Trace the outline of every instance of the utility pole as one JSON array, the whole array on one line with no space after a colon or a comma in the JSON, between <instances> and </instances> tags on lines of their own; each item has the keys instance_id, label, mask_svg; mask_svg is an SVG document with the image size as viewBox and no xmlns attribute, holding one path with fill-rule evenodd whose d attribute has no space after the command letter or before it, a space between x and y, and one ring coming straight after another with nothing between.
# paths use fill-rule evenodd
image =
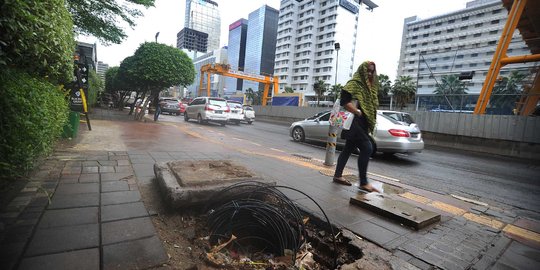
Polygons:
<instances>
[{"instance_id":1,"label":"utility pole","mask_svg":"<svg viewBox=\"0 0 540 270\"><path fill-rule=\"evenodd\" d=\"M338 127L330 124L329 126L328 139L327 138L326 152L324 165L331 166L335 164L335 154L337 139L337 135ZM337 84L337 75L339 54L340 44L336 42L335 41L334 45L336 52L336 62L335 79L334 88Z\"/></svg>"},{"instance_id":2,"label":"utility pole","mask_svg":"<svg viewBox=\"0 0 540 270\"><path fill-rule=\"evenodd\" d=\"M155 41L157 44L158 35L159 37L160 32L157 32L155 36Z\"/></svg>"}]
</instances>

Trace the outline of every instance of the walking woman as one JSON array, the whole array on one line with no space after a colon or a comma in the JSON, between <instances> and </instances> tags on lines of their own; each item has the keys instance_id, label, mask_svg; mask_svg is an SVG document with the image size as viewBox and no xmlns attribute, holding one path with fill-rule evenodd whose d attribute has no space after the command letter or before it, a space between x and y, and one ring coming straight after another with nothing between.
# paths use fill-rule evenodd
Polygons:
<instances>
[{"instance_id":1,"label":"walking woman","mask_svg":"<svg viewBox=\"0 0 540 270\"><path fill-rule=\"evenodd\" d=\"M343 150L339 156L334 174L333 181L339 184L348 185L352 185L349 181L342 177L343 170L352 152L357 148L360 150L358 159L359 181L359 189L370 192L380 192L369 183L368 184L367 173L368 162L373 150L373 146L371 142L369 134L373 132L376 120L376 111L378 107L378 91L379 87L376 72L376 67L374 62L366 61L359 66L352 79L348 81L341 93L340 105L350 112L354 114L354 118L349 130L342 130L341 138L346 140Z\"/></svg>"}]
</instances>

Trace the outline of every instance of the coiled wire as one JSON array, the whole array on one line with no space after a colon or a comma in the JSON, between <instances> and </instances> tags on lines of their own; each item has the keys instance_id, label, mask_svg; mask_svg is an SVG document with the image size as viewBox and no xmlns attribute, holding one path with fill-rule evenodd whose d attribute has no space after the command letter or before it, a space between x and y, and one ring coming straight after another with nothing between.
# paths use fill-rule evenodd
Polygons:
<instances>
[{"instance_id":1,"label":"coiled wire","mask_svg":"<svg viewBox=\"0 0 540 270\"><path fill-rule=\"evenodd\" d=\"M308 195L301 191L287 186L271 185L256 181L246 181L229 186L222 190L212 199L207 207L208 217L207 221L210 234L210 244L215 245L230 239L232 235L236 236L235 244L239 247L254 246L262 252L268 252L284 257L286 249L292 251L292 260L294 261L299 250L306 240L306 232L302 214L295 203L278 189L288 189L301 193L315 203L325 217L328 227L331 231L334 247L334 267L337 263L337 246L333 228L327 216L319 204Z\"/></svg>"}]
</instances>

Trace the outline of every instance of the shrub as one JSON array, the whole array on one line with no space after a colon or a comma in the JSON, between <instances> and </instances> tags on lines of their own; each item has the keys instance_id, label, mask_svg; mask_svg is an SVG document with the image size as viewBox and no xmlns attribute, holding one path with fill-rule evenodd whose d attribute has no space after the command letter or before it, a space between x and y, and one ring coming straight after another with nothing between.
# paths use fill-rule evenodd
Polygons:
<instances>
[{"instance_id":1,"label":"shrub","mask_svg":"<svg viewBox=\"0 0 540 270\"><path fill-rule=\"evenodd\" d=\"M0 70L0 107L2 111L0 115L0 154L0 178L5 178L17 175L21 175L31 168L34 161L41 155L49 153L52 148L55 139L60 135L67 120L68 104L64 95L58 88L44 79L35 78L24 72L9 68Z\"/></svg>"},{"instance_id":2,"label":"shrub","mask_svg":"<svg viewBox=\"0 0 540 270\"><path fill-rule=\"evenodd\" d=\"M104 91L104 83L103 81L93 69L90 69L89 74L88 91L87 104L90 108L91 107L95 106L97 102L97 98L100 94L100 93Z\"/></svg>"},{"instance_id":3,"label":"shrub","mask_svg":"<svg viewBox=\"0 0 540 270\"><path fill-rule=\"evenodd\" d=\"M4 69L6 65L24 70L31 74L44 77L48 76L52 82L71 81L73 70L73 53L75 49L75 43L73 35L73 22L63 0L18 1L12 0L6 0L1 3L0 16L0 68Z\"/></svg>"}]
</instances>

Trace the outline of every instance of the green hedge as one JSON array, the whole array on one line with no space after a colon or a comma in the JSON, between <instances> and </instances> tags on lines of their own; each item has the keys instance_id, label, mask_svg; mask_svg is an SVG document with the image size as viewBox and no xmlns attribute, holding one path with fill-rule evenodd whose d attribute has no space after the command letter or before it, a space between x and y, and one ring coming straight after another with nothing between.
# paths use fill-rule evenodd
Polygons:
<instances>
[{"instance_id":1,"label":"green hedge","mask_svg":"<svg viewBox=\"0 0 540 270\"><path fill-rule=\"evenodd\" d=\"M63 93L55 86L43 79L33 77L24 72L8 68L0 70L0 107L2 111L0 115L0 159L0 178L5 178L17 175L22 175L31 168L35 160L41 155L49 153L55 140L60 135L67 120L68 110L68 104Z\"/></svg>"},{"instance_id":2,"label":"green hedge","mask_svg":"<svg viewBox=\"0 0 540 270\"><path fill-rule=\"evenodd\" d=\"M68 11L64 0L42 0L36 1L2 0L0 6L0 70L7 66L19 68L37 76L47 76L52 82L71 81L73 70L73 55L75 48L72 17Z\"/></svg>"}]
</instances>

